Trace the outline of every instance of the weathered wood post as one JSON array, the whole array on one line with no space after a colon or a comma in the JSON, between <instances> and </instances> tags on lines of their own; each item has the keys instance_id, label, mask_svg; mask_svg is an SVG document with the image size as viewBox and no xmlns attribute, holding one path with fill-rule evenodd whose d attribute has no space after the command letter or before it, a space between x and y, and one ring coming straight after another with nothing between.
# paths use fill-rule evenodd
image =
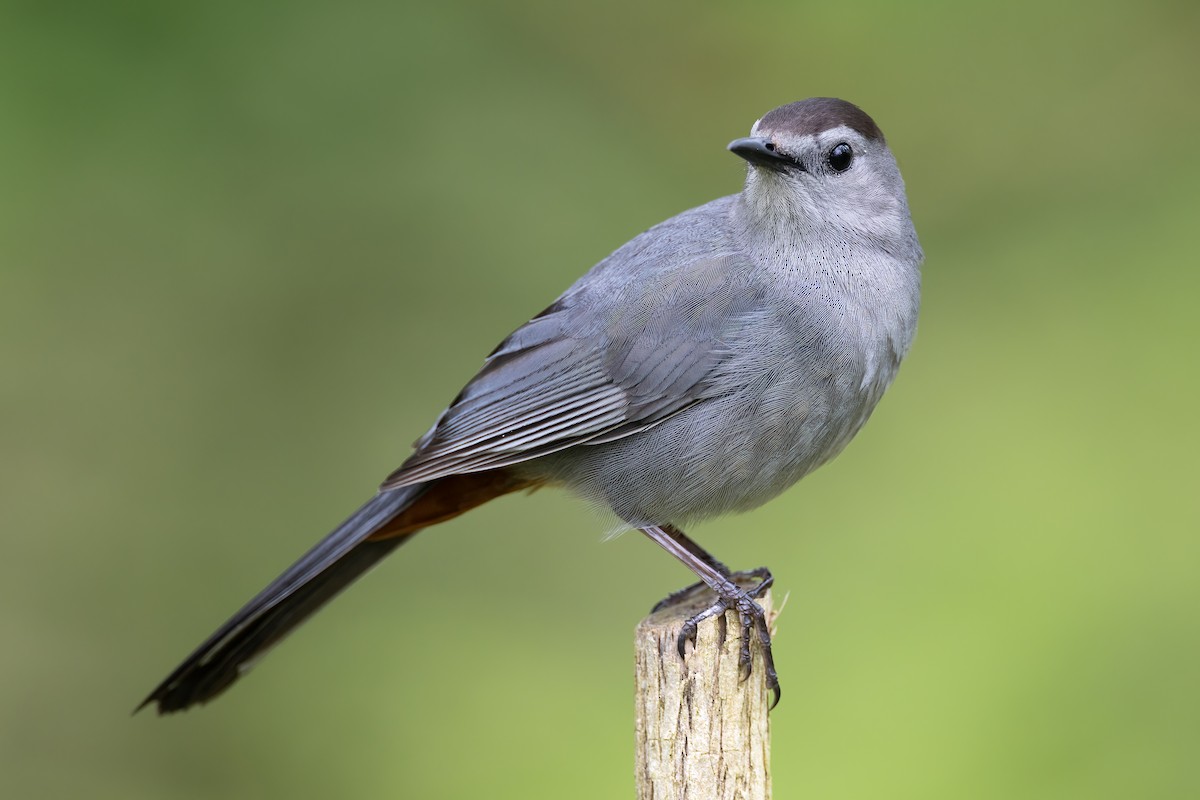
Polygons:
<instances>
[{"instance_id":1,"label":"weathered wood post","mask_svg":"<svg viewBox=\"0 0 1200 800\"><path fill-rule=\"evenodd\" d=\"M698 593L697 597L655 612L637 625L636 638L636 773L639 800L769 800L771 794L768 709L772 698L766 688L761 656L757 642L752 645L753 665L751 676L744 682L739 682L738 655L740 630L735 613L726 612L727 636L720 644L720 626L716 618L700 623L696 648L683 660L677 653L677 638L683 622L711 602L711 593ZM774 623L769 592L758 601Z\"/></svg>"}]
</instances>

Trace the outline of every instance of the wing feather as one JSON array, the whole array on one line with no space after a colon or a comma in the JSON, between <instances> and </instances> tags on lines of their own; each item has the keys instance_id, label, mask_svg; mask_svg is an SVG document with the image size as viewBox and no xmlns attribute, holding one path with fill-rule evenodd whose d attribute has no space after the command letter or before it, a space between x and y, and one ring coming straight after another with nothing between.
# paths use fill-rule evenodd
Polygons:
<instances>
[{"instance_id":1,"label":"wing feather","mask_svg":"<svg viewBox=\"0 0 1200 800\"><path fill-rule=\"evenodd\" d=\"M760 301L763 291L739 278L748 272L733 257L697 260L688 268L659 272L602 297L579 285L500 344L427 435L418 444L418 450L382 485L388 489L450 475L508 466L572 446L606 442L642 431L717 392L708 379L726 353L722 340L732 322Z\"/></svg>"}]
</instances>

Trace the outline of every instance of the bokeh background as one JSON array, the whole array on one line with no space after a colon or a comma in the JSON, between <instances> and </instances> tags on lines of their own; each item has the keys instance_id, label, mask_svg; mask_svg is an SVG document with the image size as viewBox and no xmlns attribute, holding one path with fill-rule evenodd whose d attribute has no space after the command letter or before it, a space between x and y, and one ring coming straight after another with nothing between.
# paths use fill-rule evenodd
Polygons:
<instances>
[{"instance_id":1,"label":"bokeh background","mask_svg":"<svg viewBox=\"0 0 1200 800\"><path fill-rule=\"evenodd\" d=\"M775 794L787 798L1179 798L1200 796L1200 560L1197 466L1200 5L1193 2L826 3L515 3L120 2L5 3L0 20L0 795L13 798L612 798L632 796L632 628L653 602L691 576L641 536L601 543L602 526L583 505L551 492L505 499L418 538L281 647L219 703L172 719L128 712L209 631L370 493L496 343L608 252L652 223L739 187L744 165L723 149L771 107L810 95L842 95L879 120L900 160L927 258L921 332L909 362L863 435L833 464L760 511L696 528L695 536L731 565L771 564L787 602L776 642L786 697L773 716Z\"/></svg>"}]
</instances>

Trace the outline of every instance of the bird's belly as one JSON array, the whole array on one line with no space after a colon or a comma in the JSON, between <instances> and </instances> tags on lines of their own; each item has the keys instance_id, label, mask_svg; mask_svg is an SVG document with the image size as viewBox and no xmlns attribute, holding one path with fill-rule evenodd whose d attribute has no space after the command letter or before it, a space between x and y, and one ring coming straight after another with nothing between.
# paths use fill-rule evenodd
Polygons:
<instances>
[{"instance_id":1,"label":"bird's belly","mask_svg":"<svg viewBox=\"0 0 1200 800\"><path fill-rule=\"evenodd\" d=\"M541 460L537 467L545 476L609 507L629 525L679 523L757 507L775 496L838 453L866 420L868 396L855 383L832 376L814 385L812 374L748 384L723 396L707 399L638 434L600 445L580 445Z\"/></svg>"}]
</instances>

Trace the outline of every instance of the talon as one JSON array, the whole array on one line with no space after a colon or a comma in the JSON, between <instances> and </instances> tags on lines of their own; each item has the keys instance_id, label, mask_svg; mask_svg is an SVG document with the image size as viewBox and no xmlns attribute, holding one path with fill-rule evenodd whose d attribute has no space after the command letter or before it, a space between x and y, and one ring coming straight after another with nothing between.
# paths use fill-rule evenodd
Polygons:
<instances>
[{"instance_id":1,"label":"talon","mask_svg":"<svg viewBox=\"0 0 1200 800\"><path fill-rule=\"evenodd\" d=\"M771 650L771 637L764 610L755 602L773 583L773 576L765 566L746 572L732 573L725 565L714 558L673 525L647 525L639 529L652 540L668 551L703 581L671 595L654 606L653 613L672 605L699 588L707 587L716 593L717 598L709 607L685 621L678 634L677 647L681 659L686 659L686 647L688 640L696 645L699 622L720 614L717 633L722 646L727 638L726 611L735 610L738 614L741 636L738 657L738 669L741 681L746 680L754 669L750 641L753 632L757 633L763 660L764 683L774 694L770 709L780 702L781 692Z\"/></svg>"},{"instance_id":2,"label":"talon","mask_svg":"<svg viewBox=\"0 0 1200 800\"><path fill-rule=\"evenodd\" d=\"M712 605L685 621L680 631L677 644L680 657L686 659L686 645L690 641L695 648L699 624L710 617L718 617L716 622L719 645L724 645L728 634L727 610L737 611L741 636L738 655L739 682L744 682L753 673L753 656L751 648L751 638L757 636L762 654L765 684L774 696L768 709L773 709L781 699L781 690L773 660L770 634L763 609L755 601L773 582L773 576L765 567L745 572L733 574L724 585L713 587L719 595ZM696 585L670 596L655 608L665 607L682 596L696 590ZM740 588L736 580L740 578L756 578L758 583L747 589Z\"/></svg>"},{"instance_id":3,"label":"talon","mask_svg":"<svg viewBox=\"0 0 1200 800\"><path fill-rule=\"evenodd\" d=\"M689 620L683 626L680 631L677 641L677 647L679 655L681 659L686 659L686 647L689 642L695 647L698 633L698 627Z\"/></svg>"}]
</instances>

